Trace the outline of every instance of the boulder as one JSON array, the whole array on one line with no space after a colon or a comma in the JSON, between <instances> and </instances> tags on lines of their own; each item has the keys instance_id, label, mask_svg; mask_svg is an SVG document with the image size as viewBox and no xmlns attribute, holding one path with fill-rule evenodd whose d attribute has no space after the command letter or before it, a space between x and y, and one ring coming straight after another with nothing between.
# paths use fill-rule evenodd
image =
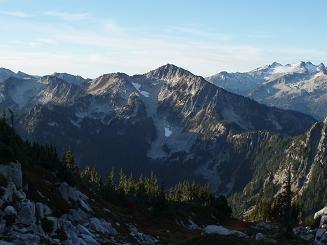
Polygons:
<instances>
[{"instance_id":1,"label":"boulder","mask_svg":"<svg viewBox=\"0 0 327 245\"><path fill-rule=\"evenodd\" d=\"M69 241L76 242L77 245L79 241L78 236L78 230L76 228L70 221L66 220L60 218L59 220L58 218L58 226L64 230L68 239L67 240Z\"/></svg>"},{"instance_id":2,"label":"boulder","mask_svg":"<svg viewBox=\"0 0 327 245\"><path fill-rule=\"evenodd\" d=\"M79 202L82 207L87 211L92 211L91 207L88 204L87 200L89 199L86 195L81 192L76 188L72 187L65 182L63 184L62 182L58 188L58 192L59 191L62 197L66 202L70 203L71 201L75 202Z\"/></svg>"},{"instance_id":3,"label":"boulder","mask_svg":"<svg viewBox=\"0 0 327 245\"><path fill-rule=\"evenodd\" d=\"M246 238L248 237L245 233L235 230L231 230L226 228L222 226L212 225L208 225L204 228L204 232L208 234L217 234L225 236L234 235L240 237Z\"/></svg>"},{"instance_id":4,"label":"boulder","mask_svg":"<svg viewBox=\"0 0 327 245\"><path fill-rule=\"evenodd\" d=\"M15 237L14 244L41 244L40 241L40 235L34 232L27 230L23 228L21 229L16 229L18 228L11 230L10 233L11 236Z\"/></svg>"},{"instance_id":5,"label":"boulder","mask_svg":"<svg viewBox=\"0 0 327 245\"><path fill-rule=\"evenodd\" d=\"M258 223L252 227L255 229L263 231L266 230L268 231L273 229L275 227L271 224L265 223L263 222L259 222L261 223Z\"/></svg>"},{"instance_id":6,"label":"boulder","mask_svg":"<svg viewBox=\"0 0 327 245\"><path fill-rule=\"evenodd\" d=\"M320 219L322 215L327 215L327 207L324 207L324 208L320 210L314 214L314 219L317 220L315 219Z\"/></svg>"},{"instance_id":7,"label":"boulder","mask_svg":"<svg viewBox=\"0 0 327 245\"><path fill-rule=\"evenodd\" d=\"M308 241L312 241L314 238L314 232L316 232L309 227L300 226L298 227L294 227L293 230L294 235L304 240Z\"/></svg>"},{"instance_id":8,"label":"boulder","mask_svg":"<svg viewBox=\"0 0 327 245\"><path fill-rule=\"evenodd\" d=\"M63 199L68 202L71 200L71 201L88 200L88 197L77 189L73 187L72 187L65 182L63 184L62 182L58 189Z\"/></svg>"},{"instance_id":9,"label":"boulder","mask_svg":"<svg viewBox=\"0 0 327 245\"><path fill-rule=\"evenodd\" d=\"M49 232L52 234L57 231L58 227L58 218L54 217L50 217L52 216L46 218L53 223L53 228L52 232Z\"/></svg>"},{"instance_id":10,"label":"boulder","mask_svg":"<svg viewBox=\"0 0 327 245\"><path fill-rule=\"evenodd\" d=\"M79 208L77 209L71 209L68 214L65 214L61 216L62 219L66 219L72 221L72 222L81 223L83 224L88 222L90 217L90 215L83 211L83 210Z\"/></svg>"},{"instance_id":11,"label":"boulder","mask_svg":"<svg viewBox=\"0 0 327 245\"><path fill-rule=\"evenodd\" d=\"M266 236L265 235L261 233L257 233L255 237L255 240L260 241L267 239L266 238Z\"/></svg>"},{"instance_id":12,"label":"boulder","mask_svg":"<svg viewBox=\"0 0 327 245\"><path fill-rule=\"evenodd\" d=\"M41 220L42 219L47 216L51 214L52 212L51 210L47 205L40 202L37 202L35 205L36 212L37 218Z\"/></svg>"},{"instance_id":13,"label":"boulder","mask_svg":"<svg viewBox=\"0 0 327 245\"><path fill-rule=\"evenodd\" d=\"M6 202L11 202L13 200L13 196L17 191L15 184L13 182L9 182L2 197L2 200Z\"/></svg>"},{"instance_id":14,"label":"boulder","mask_svg":"<svg viewBox=\"0 0 327 245\"><path fill-rule=\"evenodd\" d=\"M158 240L154 237L150 235L146 234L143 233L139 231L136 227L137 226L132 225L128 225L129 227L130 235L134 237L135 240L136 238L137 243L140 244L153 245L158 243Z\"/></svg>"},{"instance_id":15,"label":"boulder","mask_svg":"<svg viewBox=\"0 0 327 245\"><path fill-rule=\"evenodd\" d=\"M103 219L99 219L94 217L90 219L89 223L89 227L90 229L99 233L113 235L117 235L118 233L115 228L113 228L111 224Z\"/></svg>"},{"instance_id":16,"label":"boulder","mask_svg":"<svg viewBox=\"0 0 327 245\"><path fill-rule=\"evenodd\" d=\"M22 189L23 183L22 179L22 175L21 164L17 162L15 163L11 162L13 163L7 164L0 164L0 174L6 178L7 182L13 182L17 188L18 189Z\"/></svg>"},{"instance_id":17,"label":"boulder","mask_svg":"<svg viewBox=\"0 0 327 245\"><path fill-rule=\"evenodd\" d=\"M92 236L84 234L81 234L82 239L84 240L86 244L93 245L99 244Z\"/></svg>"},{"instance_id":18,"label":"boulder","mask_svg":"<svg viewBox=\"0 0 327 245\"><path fill-rule=\"evenodd\" d=\"M81 207L83 207L86 211L91 212L92 210L88 204L84 201L81 199L79 200Z\"/></svg>"},{"instance_id":19,"label":"boulder","mask_svg":"<svg viewBox=\"0 0 327 245\"><path fill-rule=\"evenodd\" d=\"M314 244L316 245L320 245L327 244L327 233L325 229L318 229L316 233Z\"/></svg>"},{"instance_id":20,"label":"boulder","mask_svg":"<svg viewBox=\"0 0 327 245\"><path fill-rule=\"evenodd\" d=\"M7 206L4 210L5 214L9 215L13 215L16 216L17 214L17 213L16 209L12 206Z\"/></svg>"},{"instance_id":21,"label":"boulder","mask_svg":"<svg viewBox=\"0 0 327 245\"><path fill-rule=\"evenodd\" d=\"M0 219L0 234L3 234L4 231L6 226L6 221L4 219ZM1 241L0 244L1 245Z\"/></svg>"},{"instance_id":22,"label":"boulder","mask_svg":"<svg viewBox=\"0 0 327 245\"><path fill-rule=\"evenodd\" d=\"M94 237L93 236L93 234L84 226L80 224L79 225L78 223L77 228L80 233L81 234L82 234L86 235Z\"/></svg>"},{"instance_id":23,"label":"boulder","mask_svg":"<svg viewBox=\"0 0 327 245\"><path fill-rule=\"evenodd\" d=\"M14 243L2 240L0 240L0 245L16 245Z\"/></svg>"},{"instance_id":24,"label":"boulder","mask_svg":"<svg viewBox=\"0 0 327 245\"><path fill-rule=\"evenodd\" d=\"M200 229L200 227L190 219L188 220L189 224L188 223L187 228L191 230L195 230Z\"/></svg>"},{"instance_id":25,"label":"boulder","mask_svg":"<svg viewBox=\"0 0 327 245\"><path fill-rule=\"evenodd\" d=\"M15 192L15 196L21 201L25 200L26 198L26 194L21 190L16 190Z\"/></svg>"},{"instance_id":26,"label":"boulder","mask_svg":"<svg viewBox=\"0 0 327 245\"><path fill-rule=\"evenodd\" d=\"M35 203L29 200L24 202L23 202L18 215L18 222L22 224L29 225L34 224L36 220L35 211Z\"/></svg>"}]
</instances>

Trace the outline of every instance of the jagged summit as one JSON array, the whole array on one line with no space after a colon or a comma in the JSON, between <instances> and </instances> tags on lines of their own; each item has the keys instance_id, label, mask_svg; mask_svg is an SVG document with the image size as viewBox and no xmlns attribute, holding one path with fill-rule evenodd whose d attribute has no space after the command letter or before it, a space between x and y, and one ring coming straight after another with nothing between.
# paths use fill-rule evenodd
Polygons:
<instances>
[{"instance_id":1,"label":"jagged summit","mask_svg":"<svg viewBox=\"0 0 327 245\"><path fill-rule=\"evenodd\" d=\"M9 79L7 78L12 77L24 79L31 79L38 78L38 76L31 75L21 71L19 71L16 73L9 69L0 67L0 79L2 80Z\"/></svg>"},{"instance_id":2,"label":"jagged summit","mask_svg":"<svg viewBox=\"0 0 327 245\"><path fill-rule=\"evenodd\" d=\"M172 64L167 64L165 65L160 67L145 74L145 75L147 78L164 80L171 81L175 81L180 79L183 78L198 77L187 70Z\"/></svg>"},{"instance_id":3,"label":"jagged summit","mask_svg":"<svg viewBox=\"0 0 327 245\"><path fill-rule=\"evenodd\" d=\"M40 80L41 83L47 84L59 82L64 82L66 81L62 79L57 76L53 75L45 75L47 76L43 76Z\"/></svg>"},{"instance_id":4,"label":"jagged summit","mask_svg":"<svg viewBox=\"0 0 327 245\"><path fill-rule=\"evenodd\" d=\"M266 71L270 69L272 69L283 65L277 62L274 62L271 64L260 67L253 69L255 70L249 71L252 72L261 72Z\"/></svg>"},{"instance_id":5,"label":"jagged summit","mask_svg":"<svg viewBox=\"0 0 327 245\"><path fill-rule=\"evenodd\" d=\"M107 73L100 76L99 78L102 78L100 77L105 78L105 77L108 78L112 78L116 77L116 78L120 77L121 78L126 78L130 76L125 73L121 72L115 72L113 73Z\"/></svg>"},{"instance_id":6,"label":"jagged summit","mask_svg":"<svg viewBox=\"0 0 327 245\"><path fill-rule=\"evenodd\" d=\"M281 66L281 64L275 61L270 65L270 67L274 67Z\"/></svg>"},{"instance_id":7,"label":"jagged summit","mask_svg":"<svg viewBox=\"0 0 327 245\"><path fill-rule=\"evenodd\" d=\"M11 73L16 74L14 72L9 69L2 67L0 67L0 72L2 73L6 73L4 72L8 73Z\"/></svg>"},{"instance_id":8,"label":"jagged summit","mask_svg":"<svg viewBox=\"0 0 327 245\"><path fill-rule=\"evenodd\" d=\"M129 76L127 74L123 73L111 73L107 74L104 74L101 76L91 81L88 86L88 93L93 94L103 94L107 92L108 92L108 90L114 86L118 86L116 87L118 88L124 85L129 80Z\"/></svg>"},{"instance_id":9,"label":"jagged summit","mask_svg":"<svg viewBox=\"0 0 327 245\"><path fill-rule=\"evenodd\" d=\"M78 75L74 75L67 73L60 73L56 72L51 75L54 76L66 81L73 84L79 85L83 84L89 80L90 79L86 79Z\"/></svg>"},{"instance_id":10,"label":"jagged summit","mask_svg":"<svg viewBox=\"0 0 327 245\"><path fill-rule=\"evenodd\" d=\"M320 65L314 65L312 62L308 61L300 61L299 63L289 64L284 65L277 62L272 62L274 63L261 67L257 68L249 72L250 73L258 73L256 72L265 73L277 73L281 74L300 73L314 73L318 71Z\"/></svg>"},{"instance_id":11,"label":"jagged summit","mask_svg":"<svg viewBox=\"0 0 327 245\"><path fill-rule=\"evenodd\" d=\"M317 70L325 74L327 74L326 68L324 64L322 63L320 63L317 68Z\"/></svg>"},{"instance_id":12,"label":"jagged summit","mask_svg":"<svg viewBox=\"0 0 327 245\"><path fill-rule=\"evenodd\" d=\"M0 70L0 81L3 80L7 79L11 77L16 77L16 73L15 73L12 71L8 69L4 68L1 67Z\"/></svg>"},{"instance_id":13,"label":"jagged summit","mask_svg":"<svg viewBox=\"0 0 327 245\"><path fill-rule=\"evenodd\" d=\"M15 74L15 78L16 77L23 79L37 79L40 77L36 75L31 75L21 71L19 71Z\"/></svg>"},{"instance_id":14,"label":"jagged summit","mask_svg":"<svg viewBox=\"0 0 327 245\"><path fill-rule=\"evenodd\" d=\"M327 104L325 98L327 91L327 73L325 65L322 63L316 65L309 61L302 61L297 63L283 65L276 62L266 66L260 67L251 71L242 73L218 73L206 79L210 82L231 92L239 94L253 99L261 103L274 106L285 109L289 109L299 111L313 116L322 121L327 116Z\"/></svg>"}]
</instances>

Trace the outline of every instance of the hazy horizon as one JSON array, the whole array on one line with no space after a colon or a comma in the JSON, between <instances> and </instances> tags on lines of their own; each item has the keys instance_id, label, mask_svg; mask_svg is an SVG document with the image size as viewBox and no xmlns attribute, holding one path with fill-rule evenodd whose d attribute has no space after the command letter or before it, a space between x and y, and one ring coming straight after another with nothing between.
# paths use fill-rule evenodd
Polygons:
<instances>
[{"instance_id":1,"label":"hazy horizon","mask_svg":"<svg viewBox=\"0 0 327 245\"><path fill-rule=\"evenodd\" d=\"M6 25L0 25L0 66L16 71L20 70L27 73L38 75L50 74L54 72L65 72L92 78L106 73L119 72L130 74L141 74L165 64L171 63L189 70L196 75L209 76L221 71L248 71L275 61L283 64L310 61L315 64L326 63L327 51L324 43L326 39L324 13L327 6L327 2L321 0L311 1L283 1L265 2L257 0L249 1L187 1L183 0L177 2L157 1L155 5L146 0L117 2L113 1L99 1L95 4L91 2L67 1L46 2L37 0L26 1L18 0L0 0L0 21Z\"/></svg>"}]
</instances>

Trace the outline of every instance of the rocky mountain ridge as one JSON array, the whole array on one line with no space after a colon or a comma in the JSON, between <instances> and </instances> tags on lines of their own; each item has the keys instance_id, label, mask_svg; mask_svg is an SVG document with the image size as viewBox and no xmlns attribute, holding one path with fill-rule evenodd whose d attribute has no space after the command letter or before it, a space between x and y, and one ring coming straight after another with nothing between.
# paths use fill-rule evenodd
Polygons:
<instances>
[{"instance_id":1,"label":"rocky mountain ridge","mask_svg":"<svg viewBox=\"0 0 327 245\"><path fill-rule=\"evenodd\" d=\"M315 123L314 119L301 113L266 106L244 97L231 93L208 82L203 78L181 68L169 64L142 75L129 76L122 73L106 74L92 80L84 80L80 83L62 80L68 75L59 77L55 75L47 76L37 79L22 80L15 78L10 78L0 83L3 99L0 105L2 109L12 108L15 115L15 126L23 137L32 141L55 145L61 153L70 146L81 166L95 164L104 177L112 167L123 168L136 174L148 173L152 170L158 174L159 179L169 186L183 179L193 179L202 183L208 183L212 191L229 195L247 190L253 197L241 211L248 210L255 199L268 175L267 171L279 173L283 173L284 153L287 149L296 150L291 148L294 136L301 135ZM321 204L317 199L313 204L308 205L307 212L311 212ZM298 188L306 189L306 185L299 184ZM303 162L304 169L311 165ZM302 178L300 170L295 173Z\"/></svg>"},{"instance_id":2,"label":"rocky mountain ridge","mask_svg":"<svg viewBox=\"0 0 327 245\"><path fill-rule=\"evenodd\" d=\"M54 144L61 152L70 145L82 165L95 164L103 173L108 172L112 166L121 167L135 171L141 167L141 171L157 170L165 175L177 168L182 177L177 175L176 179L183 177L199 178L206 182L210 175L215 183L219 182L215 175L216 169L223 161L216 159L219 163L210 163L213 159L203 159L206 145L210 144L211 152L227 144L228 135L248 131L265 130L281 134L296 135L304 132L315 120L303 114L261 105L250 99L230 93L209 83L203 78L181 68L169 64L142 75L129 76L122 73L106 74L92 80L83 79L79 77L60 74L25 80L10 78L0 83L2 98L0 105L1 109L11 108L15 114L15 124L19 132L27 139L34 141ZM212 188L227 189L216 185ZM61 142L64 136L66 143ZM222 165L228 165L228 160ZM70 81L63 80L68 77Z\"/></svg>"},{"instance_id":3,"label":"rocky mountain ridge","mask_svg":"<svg viewBox=\"0 0 327 245\"><path fill-rule=\"evenodd\" d=\"M206 79L214 84L227 90L253 99L259 102L270 106L274 106L285 109L289 109L302 112L313 116L319 120L323 120L327 115L326 107L327 81L327 74L325 65L322 63L315 65L310 62L302 62L301 63L282 65L276 62L266 66L255 69L251 71L242 73L238 72L235 73L221 72Z\"/></svg>"},{"instance_id":4,"label":"rocky mountain ridge","mask_svg":"<svg viewBox=\"0 0 327 245\"><path fill-rule=\"evenodd\" d=\"M287 176L289 168L291 172L291 186L294 193L293 199L298 202L303 209L303 215L306 217L312 214L317 210L325 206L327 194L325 188L327 181L326 177L327 155L326 132L327 134L327 121L325 118L324 122L315 123L304 135L296 137L289 141L284 149L283 153L272 155L272 159L273 165L268 162L263 164L263 171L255 173L251 181L245 187L242 193L236 193L235 202L245 204L240 210L252 210L255 214L256 205L262 200L272 200L281 190ZM258 186L264 186L260 190Z\"/></svg>"}]
</instances>

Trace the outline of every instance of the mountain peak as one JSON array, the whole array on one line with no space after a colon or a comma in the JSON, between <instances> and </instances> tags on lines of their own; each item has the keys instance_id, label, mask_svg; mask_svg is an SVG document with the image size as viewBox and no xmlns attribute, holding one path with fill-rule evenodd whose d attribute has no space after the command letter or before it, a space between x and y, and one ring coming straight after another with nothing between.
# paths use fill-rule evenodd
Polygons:
<instances>
[{"instance_id":1,"label":"mountain peak","mask_svg":"<svg viewBox=\"0 0 327 245\"><path fill-rule=\"evenodd\" d=\"M118 86L116 87L124 86L129 79L129 77L126 73L114 73L104 74L90 82L88 88L88 92L92 94L102 94L107 93L109 89L113 86Z\"/></svg>"},{"instance_id":2,"label":"mountain peak","mask_svg":"<svg viewBox=\"0 0 327 245\"><path fill-rule=\"evenodd\" d=\"M66 81L56 76L52 75L47 75L42 77L41 76L40 82L44 84L54 84L60 82L64 82Z\"/></svg>"},{"instance_id":3,"label":"mountain peak","mask_svg":"<svg viewBox=\"0 0 327 245\"><path fill-rule=\"evenodd\" d=\"M301 61L299 64L300 67L305 67L306 63L307 62Z\"/></svg>"},{"instance_id":4,"label":"mountain peak","mask_svg":"<svg viewBox=\"0 0 327 245\"><path fill-rule=\"evenodd\" d=\"M274 68L279 66L283 66L281 64L275 61L270 65L269 66L269 67Z\"/></svg>"},{"instance_id":5,"label":"mountain peak","mask_svg":"<svg viewBox=\"0 0 327 245\"><path fill-rule=\"evenodd\" d=\"M84 79L84 78L78 75L74 75L66 73L58 73L56 72L51 75L54 76L63 80L69 83L73 84L80 85L88 81L88 79Z\"/></svg>"},{"instance_id":6,"label":"mountain peak","mask_svg":"<svg viewBox=\"0 0 327 245\"><path fill-rule=\"evenodd\" d=\"M308 62L304 62L302 61L300 65L301 65L301 67L305 68L309 74L312 74L317 72L317 66L313 64L309 61Z\"/></svg>"},{"instance_id":7,"label":"mountain peak","mask_svg":"<svg viewBox=\"0 0 327 245\"><path fill-rule=\"evenodd\" d=\"M15 73L9 69L2 67L0 67L0 71L2 72L6 72Z\"/></svg>"},{"instance_id":8,"label":"mountain peak","mask_svg":"<svg viewBox=\"0 0 327 245\"><path fill-rule=\"evenodd\" d=\"M322 63L320 63L317 68L317 69L319 72L323 72L325 75L327 73L326 70L326 68L324 64Z\"/></svg>"},{"instance_id":9,"label":"mountain peak","mask_svg":"<svg viewBox=\"0 0 327 245\"><path fill-rule=\"evenodd\" d=\"M167 64L165 65L160 67L145 74L147 78L150 78L164 80L170 80L168 81L179 79L183 77L188 77L195 76L195 75L188 71L182 68L172 64Z\"/></svg>"},{"instance_id":10,"label":"mountain peak","mask_svg":"<svg viewBox=\"0 0 327 245\"><path fill-rule=\"evenodd\" d=\"M251 71L252 72L263 72L271 70L269 69L274 69L274 68L282 66L283 65L279 63L275 61L276 62L274 62L271 64L260 67L257 68Z\"/></svg>"},{"instance_id":11,"label":"mountain peak","mask_svg":"<svg viewBox=\"0 0 327 245\"><path fill-rule=\"evenodd\" d=\"M0 79L3 79L4 80L12 76L13 76L17 75L12 71L6 68L0 67Z\"/></svg>"}]
</instances>

